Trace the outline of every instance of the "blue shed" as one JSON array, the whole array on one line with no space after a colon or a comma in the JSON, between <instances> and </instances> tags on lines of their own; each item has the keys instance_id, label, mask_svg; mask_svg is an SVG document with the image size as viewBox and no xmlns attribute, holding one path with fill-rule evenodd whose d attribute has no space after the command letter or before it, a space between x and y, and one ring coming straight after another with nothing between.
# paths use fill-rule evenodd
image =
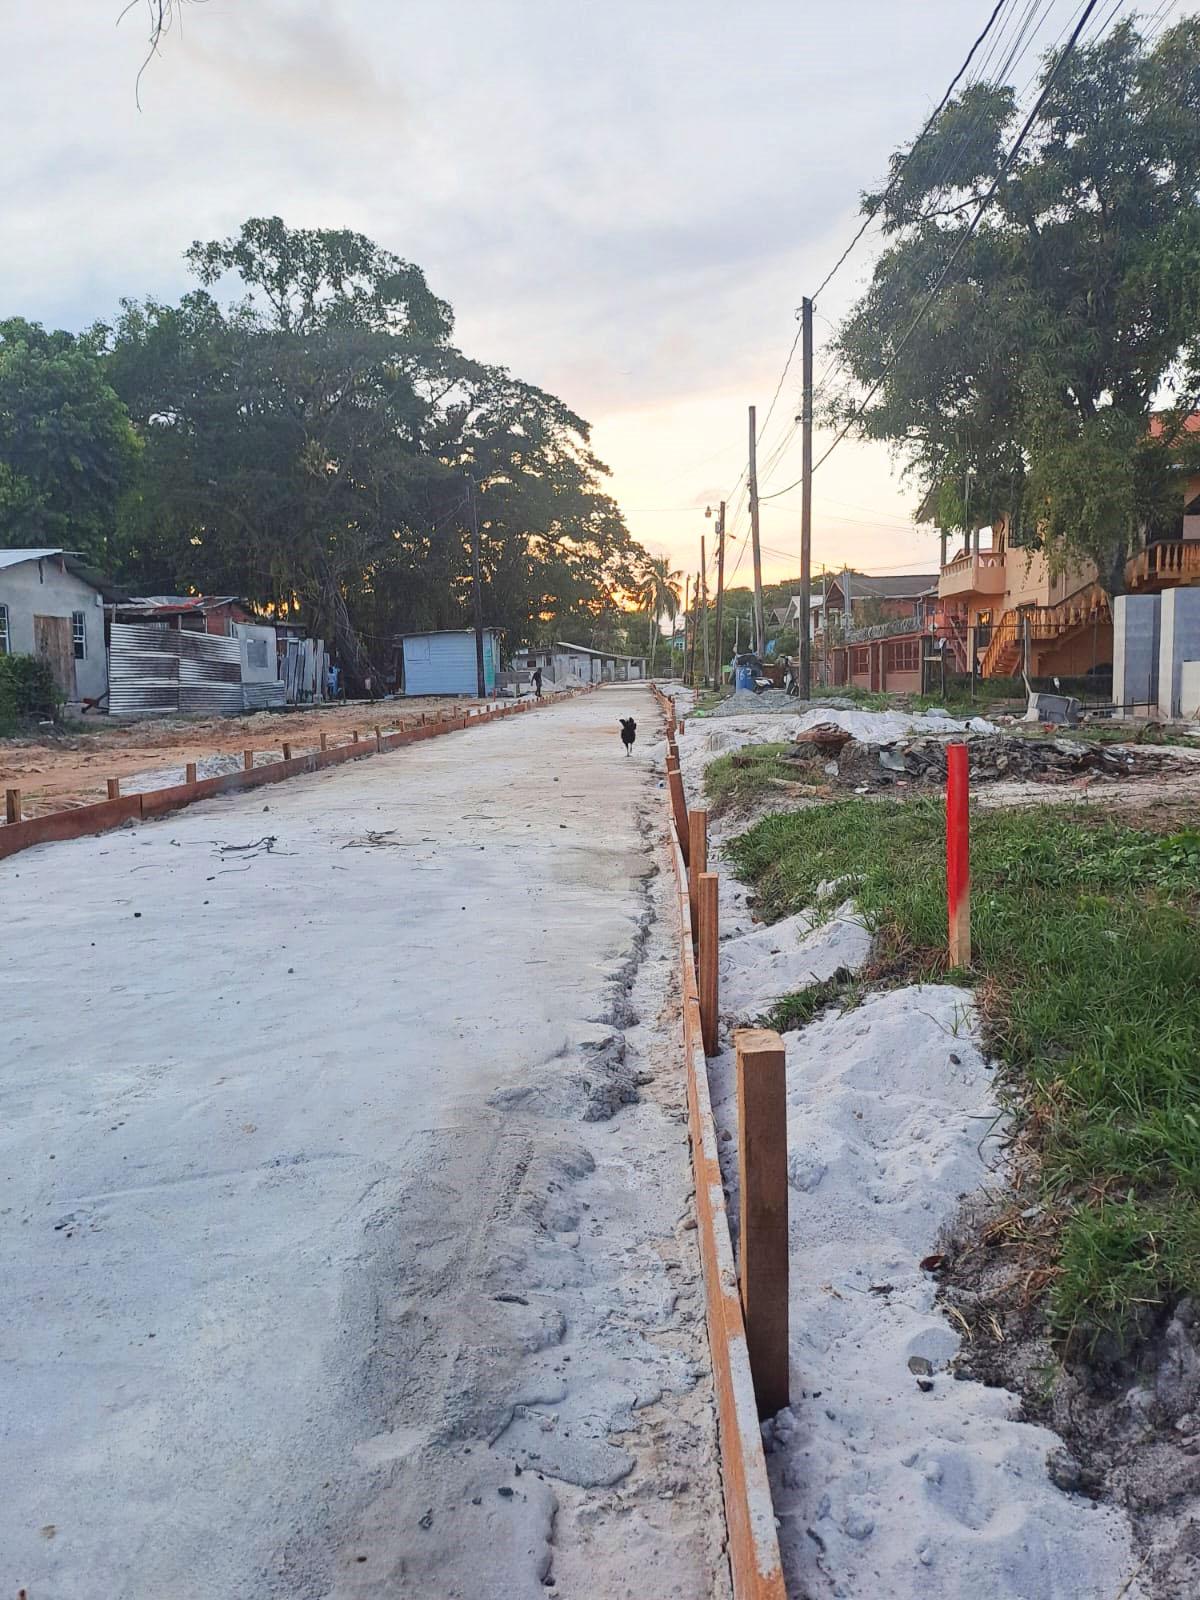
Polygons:
<instances>
[{"instance_id":1,"label":"blue shed","mask_svg":"<svg viewBox=\"0 0 1200 1600\"><path fill-rule=\"evenodd\" d=\"M473 629L428 632L401 636L405 696L442 695L474 696L477 692L476 641ZM496 630L485 628L483 636L486 693L491 694L495 687L499 665L499 638Z\"/></svg>"}]
</instances>

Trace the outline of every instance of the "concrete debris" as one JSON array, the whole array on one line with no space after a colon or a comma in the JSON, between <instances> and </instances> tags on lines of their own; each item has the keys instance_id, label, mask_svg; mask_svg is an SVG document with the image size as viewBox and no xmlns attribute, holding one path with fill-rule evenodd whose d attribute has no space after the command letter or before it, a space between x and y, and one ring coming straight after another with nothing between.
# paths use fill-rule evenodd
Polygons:
<instances>
[{"instance_id":1,"label":"concrete debris","mask_svg":"<svg viewBox=\"0 0 1200 1600\"><path fill-rule=\"evenodd\" d=\"M1139 777L1167 771L1192 770L1193 764L1165 749L1121 744L1101 745L1065 739L1034 739L995 733L966 736L970 777L975 784L1017 779L1049 783L1064 783L1093 776L1108 778ZM883 789L895 786L942 786L946 780L946 738L923 736L882 744L854 739L845 745L836 762L835 782L853 788ZM795 760L808 753L798 739Z\"/></svg>"}]
</instances>

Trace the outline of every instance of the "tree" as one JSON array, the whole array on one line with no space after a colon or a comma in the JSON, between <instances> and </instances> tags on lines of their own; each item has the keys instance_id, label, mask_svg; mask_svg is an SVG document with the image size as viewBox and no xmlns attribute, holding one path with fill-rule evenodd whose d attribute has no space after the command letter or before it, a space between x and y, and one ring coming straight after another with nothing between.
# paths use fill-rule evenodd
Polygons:
<instances>
[{"instance_id":1,"label":"tree","mask_svg":"<svg viewBox=\"0 0 1200 1600\"><path fill-rule=\"evenodd\" d=\"M451 309L430 291L420 270L354 232L289 229L277 218L250 219L232 239L192 245L187 257L203 283L176 306L128 302L106 338L111 376L146 442L146 472L121 524L123 575L155 573L155 587L191 586L239 593L288 615L298 611L315 631L334 640L351 679L386 675L397 632L461 625L470 617L469 499L479 515L485 618L516 643L571 624L593 629L634 585L643 556L602 484L606 470L591 451L587 423L559 400L497 368L473 361L451 344ZM245 293L226 308L210 292L231 276Z\"/></svg>"},{"instance_id":2,"label":"tree","mask_svg":"<svg viewBox=\"0 0 1200 1600\"><path fill-rule=\"evenodd\" d=\"M670 567L668 558L664 556L647 559L637 594L642 608L647 613L649 628L649 671L653 673L656 650L662 617L673 624L678 614L681 595L681 572Z\"/></svg>"},{"instance_id":3,"label":"tree","mask_svg":"<svg viewBox=\"0 0 1200 1600\"><path fill-rule=\"evenodd\" d=\"M138 454L138 441L126 410L106 379L100 355L91 341L60 332L48 333L38 325L13 318L0 323L0 544L7 546L58 547L80 551L103 565L121 496L129 486Z\"/></svg>"},{"instance_id":4,"label":"tree","mask_svg":"<svg viewBox=\"0 0 1200 1600\"><path fill-rule=\"evenodd\" d=\"M1200 387L1200 18L1184 19L1149 49L1130 20L1063 60L1019 155L1001 174L1021 120L1012 88L976 83L951 102L920 143L895 153L884 193L864 197L864 210L879 210L889 245L878 261L870 288L841 327L837 343L853 382L832 413L865 437L889 441L931 498L941 526L968 529L1007 517L1013 541L1042 546L1055 570L1078 558L1093 560L1112 593L1123 588L1125 559L1151 535L1178 523L1181 499L1181 423ZM991 184L998 180L996 196L971 239L968 224ZM917 315L959 247L962 251L923 316ZM1164 431L1150 429L1155 408L1170 412Z\"/></svg>"}]
</instances>

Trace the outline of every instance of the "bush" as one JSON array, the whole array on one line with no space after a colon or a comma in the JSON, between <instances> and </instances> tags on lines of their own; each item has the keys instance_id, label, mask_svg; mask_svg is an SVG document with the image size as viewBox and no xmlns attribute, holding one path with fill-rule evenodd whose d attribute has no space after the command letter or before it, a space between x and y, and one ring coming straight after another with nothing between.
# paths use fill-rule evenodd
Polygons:
<instances>
[{"instance_id":1,"label":"bush","mask_svg":"<svg viewBox=\"0 0 1200 1600\"><path fill-rule=\"evenodd\" d=\"M56 718L63 700L54 680L49 663L40 657L25 655L0 655L0 734L13 732L23 722Z\"/></svg>"}]
</instances>

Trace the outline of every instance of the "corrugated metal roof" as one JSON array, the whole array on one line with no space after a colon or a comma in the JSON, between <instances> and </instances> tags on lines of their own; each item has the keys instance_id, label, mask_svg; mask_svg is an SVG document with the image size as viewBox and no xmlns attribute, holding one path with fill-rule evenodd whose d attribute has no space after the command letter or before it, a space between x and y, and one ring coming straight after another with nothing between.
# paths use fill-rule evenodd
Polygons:
<instances>
[{"instance_id":1,"label":"corrugated metal roof","mask_svg":"<svg viewBox=\"0 0 1200 1600\"><path fill-rule=\"evenodd\" d=\"M62 555L66 552L59 548L31 549L0 549L0 568L9 567L29 561L38 560L54 556Z\"/></svg>"},{"instance_id":2,"label":"corrugated metal roof","mask_svg":"<svg viewBox=\"0 0 1200 1600\"><path fill-rule=\"evenodd\" d=\"M132 597L122 603L122 610L135 610L149 614L173 614L183 612L204 612L228 605L246 605L238 596L210 596L206 595L184 596L159 595L153 596Z\"/></svg>"}]
</instances>

